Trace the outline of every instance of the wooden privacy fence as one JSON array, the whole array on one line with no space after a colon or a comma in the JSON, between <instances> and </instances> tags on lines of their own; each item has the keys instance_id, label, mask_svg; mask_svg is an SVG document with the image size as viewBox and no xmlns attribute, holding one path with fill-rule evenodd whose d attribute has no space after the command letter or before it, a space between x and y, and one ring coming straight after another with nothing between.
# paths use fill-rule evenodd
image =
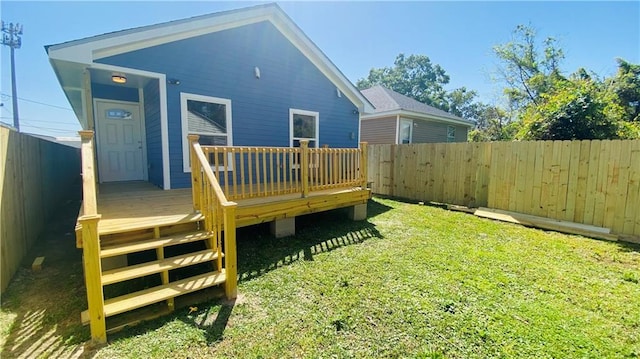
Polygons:
<instances>
[{"instance_id":1,"label":"wooden privacy fence","mask_svg":"<svg viewBox=\"0 0 640 359\"><path fill-rule=\"evenodd\" d=\"M550 218L610 228L613 233L640 236L640 140L595 140L591 141L552 141L387 145L369 145L368 168L368 181L372 182L373 193L417 200L431 201L476 207L482 206Z\"/></svg>"},{"instance_id":2,"label":"wooden privacy fence","mask_svg":"<svg viewBox=\"0 0 640 359\"><path fill-rule=\"evenodd\" d=\"M4 291L11 278L49 219L62 200L69 198L71 186L80 176L80 158L78 149L22 134L0 126L0 222L1 270L0 291Z\"/></svg>"}]
</instances>

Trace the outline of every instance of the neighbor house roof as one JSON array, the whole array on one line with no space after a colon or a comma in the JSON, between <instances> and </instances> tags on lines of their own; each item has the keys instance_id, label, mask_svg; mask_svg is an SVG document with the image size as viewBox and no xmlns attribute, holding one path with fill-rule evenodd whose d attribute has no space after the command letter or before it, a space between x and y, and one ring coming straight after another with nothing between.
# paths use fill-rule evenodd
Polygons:
<instances>
[{"instance_id":1,"label":"neighbor house roof","mask_svg":"<svg viewBox=\"0 0 640 359\"><path fill-rule=\"evenodd\" d=\"M362 116L363 119L373 118L377 118L388 115L402 115L414 117L420 117L471 126L475 125L473 121L467 120L431 106L427 105L409 97L379 85L375 86L361 91L361 92L375 108L374 112Z\"/></svg>"},{"instance_id":2,"label":"neighbor house roof","mask_svg":"<svg viewBox=\"0 0 640 359\"><path fill-rule=\"evenodd\" d=\"M194 111L187 111L188 130L193 133L201 133L222 134L226 134L226 130L216 123L205 116Z\"/></svg>"},{"instance_id":3,"label":"neighbor house roof","mask_svg":"<svg viewBox=\"0 0 640 359\"><path fill-rule=\"evenodd\" d=\"M123 30L48 46L44 46L64 90L81 87L81 78L67 80L61 73L75 67L68 64L80 64L90 68L101 66L95 60L149 47L265 21L269 21L327 77L335 84L337 89L353 102L361 112L367 113L373 111L373 107L348 79L284 12L277 4L273 3L193 17L185 19Z\"/></svg>"}]
</instances>

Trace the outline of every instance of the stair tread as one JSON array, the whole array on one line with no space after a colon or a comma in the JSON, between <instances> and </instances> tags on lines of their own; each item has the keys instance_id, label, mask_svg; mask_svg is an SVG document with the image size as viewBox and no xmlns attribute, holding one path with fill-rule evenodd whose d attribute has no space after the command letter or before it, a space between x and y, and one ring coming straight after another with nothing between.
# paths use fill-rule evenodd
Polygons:
<instances>
[{"instance_id":1,"label":"stair tread","mask_svg":"<svg viewBox=\"0 0 640 359\"><path fill-rule=\"evenodd\" d=\"M211 272L184 279L155 287L131 293L118 297L105 300L104 311L106 317L112 316L159 302L188 293L224 283L226 279L226 274L224 269L220 272ZM88 311L81 312L81 318L88 323Z\"/></svg>"},{"instance_id":2,"label":"stair tread","mask_svg":"<svg viewBox=\"0 0 640 359\"><path fill-rule=\"evenodd\" d=\"M101 249L100 256L103 258L126 254L170 246L208 239L213 235L213 232L207 231L197 231L183 234L167 236L156 239L111 245Z\"/></svg>"},{"instance_id":3,"label":"stair tread","mask_svg":"<svg viewBox=\"0 0 640 359\"><path fill-rule=\"evenodd\" d=\"M200 251L188 253L181 255L144 263L136 265L119 268L103 272L102 277L102 284L106 285L161 272L215 260L218 258L218 253L208 249Z\"/></svg>"}]
</instances>

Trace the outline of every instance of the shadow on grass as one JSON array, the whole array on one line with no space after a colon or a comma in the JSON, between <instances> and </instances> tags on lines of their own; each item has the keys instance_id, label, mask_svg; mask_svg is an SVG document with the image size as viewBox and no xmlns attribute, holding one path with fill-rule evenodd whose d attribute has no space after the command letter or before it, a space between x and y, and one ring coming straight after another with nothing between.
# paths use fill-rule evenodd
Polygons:
<instances>
[{"instance_id":1,"label":"shadow on grass","mask_svg":"<svg viewBox=\"0 0 640 359\"><path fill-rule=\"evenodd\" d=\"M362 221L352 221L348 217L345 209L329 211L302 216L296 218L296 236L281 238L274 238L269 232L269 224L266 224L239 229L237 234L238 242L238 269L240 282L250 280L280 267L288 265L301 260L313 261L316 254L329 252L342 247L361 243L367 240L382 237L373 224L366 220ZM392 208L375 201L368 201L368 217L374 217L391 209Z\"/></svg>"},{"instance_id":2,"label":"shadow on grass","mask_svg":"<svg viewBox=\"0 0 640 359\"><path fill-rule=\"evenodd\" d=\"M82 251L76 248L73 230L80 201L76 198L62 206L30 253L2 298L1 329L3 334L0 358L55 357L62 358L88 357L94 353L84 351L84 343L90 339L89 327L80 324L80 312L86 308L86 295L83 278ZM270 236L268 224L238 229L238 265L240 281L245 281L299 260L313 260L315 255L382 236L369 221L350 221L344 209L303 216L296 219L296 236L277 239ZM224 301L222 288L210 288L201 295L183 299L197 304L188 304L170 314L140 324L109 335L109 341L141 335L162 327L176 320L203 330L208 345L222 340L228 321L238 301ZM369 218L388 211L392 208L371 200L368 205ZM31 263L36 256L45 256L43 271L33 273L30 268Z\"/></svg>"},{"instance_id":3,"label":"shadow on grass","mask_svg":"<svg viewBox=\"0 0 640 359\"><path fill-rule=\"evenodd\" d=\"M32 248L28 253L2 298L2 310L0 322L3 336L0 358L20 358L43 357L69 358L82 356L84 342L89 339L89 332L81 325L79 313L86 305L83 280L81 252L75 248L74 226L79 207L79 186L74 190L75 198L66 202L59 207ZM41 271L35 272L31 270L31 264L37 256L44 256L45 260Z\"/></svg>"}]
</instances>

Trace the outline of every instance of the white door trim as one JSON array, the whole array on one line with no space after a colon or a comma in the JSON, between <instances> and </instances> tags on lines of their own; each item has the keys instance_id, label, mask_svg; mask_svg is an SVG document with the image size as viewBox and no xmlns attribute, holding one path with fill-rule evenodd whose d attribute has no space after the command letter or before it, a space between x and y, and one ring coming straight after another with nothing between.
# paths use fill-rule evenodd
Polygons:
<instances>
[{"instance_id":1,"label":"white door trim","mask_svg":"<svg viewBox=\"0 0 640 359\"><path fill-rule=\"evenodd\" d=\"M94 62L90 66L93 68L105 70L122 72L157 79L159 83L160 122L161 130L162 159L163 169L163 189L167 190L171 188L170 166L169 151L168 118L167 95L167 86L166 75L162 73L158 73L147 71L134 69L118 66L103 64Z\"/></svg>"},{"instance_id":2,"label":"white door trim","mask_svg":"<svg viewBox=\"0 0 640 359\"><path fill-rule=\"evenodd\" d=\"M148 182L148 165L147 156L146 133L146 126L143 108L141 102L136 102L116 100L97 98L93 98L93 105L95 124L95 128L97 131L99 118L97 110L99 102L105 104L112 104L116 105L121 104L133 106L137 106L140 118L140 130L142 145L142 160L143 180ZM100 136L98 133L95 137L96 145L96 154L101 150L100 140ZM100 183L103 183L99 169L98 172L98 178Z\"/></svg>"}]
</instances>

